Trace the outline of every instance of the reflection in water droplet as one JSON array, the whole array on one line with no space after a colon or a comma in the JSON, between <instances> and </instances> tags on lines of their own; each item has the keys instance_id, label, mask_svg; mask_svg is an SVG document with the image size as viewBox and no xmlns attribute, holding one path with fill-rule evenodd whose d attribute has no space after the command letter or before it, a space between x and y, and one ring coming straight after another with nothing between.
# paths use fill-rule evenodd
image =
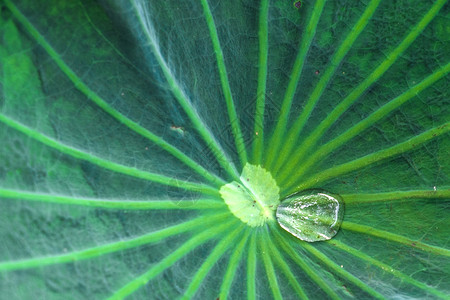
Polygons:
<instances>
[{"instance_id":1,"label":"reflection in water droplet","mask_svg":"<svg viewBox=\"0 0 450 300\"><path fill-rule=\"evenodd\" d=\"M276 216L277 220L281 227L299 239L310 242L328 240L336 235L342 222L344 213L344 204L340 196L319 190L310 190L291 195L284 199L277 209Z\"/></svg>"}]
</instances>

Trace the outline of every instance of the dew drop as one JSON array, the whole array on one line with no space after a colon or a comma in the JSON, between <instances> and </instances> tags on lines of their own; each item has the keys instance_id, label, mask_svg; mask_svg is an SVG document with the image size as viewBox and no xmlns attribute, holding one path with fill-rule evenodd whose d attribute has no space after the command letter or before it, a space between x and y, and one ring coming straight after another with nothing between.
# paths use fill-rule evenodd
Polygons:
<instances>
[{"instance_id":1,"label":"dew drop","mask_svg":"<svg viewBox=\"0 0 450 300\"><path fill-rule=\"evenodd\" d=\"M290 195L284 199L278 207L276 213L276 217L278 222L281 227L299 239L309 242L328 240L336 235L343 220L344 206L342 199L340 196L319 190L310 190Z\"/></svg>"}]
</instances>

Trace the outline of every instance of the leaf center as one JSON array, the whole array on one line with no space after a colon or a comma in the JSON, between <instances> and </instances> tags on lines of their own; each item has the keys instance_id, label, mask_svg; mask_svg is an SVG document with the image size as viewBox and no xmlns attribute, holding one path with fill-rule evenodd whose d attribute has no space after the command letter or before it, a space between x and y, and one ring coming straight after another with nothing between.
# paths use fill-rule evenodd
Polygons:
<instances>
[{"instance_id":1,"label":"leaf center","mask_svg":"<svg viewBox=\"0 0 450 300\"><path fill-rule=\"evenodd\" d=\"M223 199L232 213L243 222L252 227L256 227L264 225L268 221L275 220L275 211L280 203L279 196L279 188L271 174L259 165L252 165L247 163L244 167L240 177L240 182L234 181L224 185L220 188L220 193Z\"/></svg>"}]
</instances>

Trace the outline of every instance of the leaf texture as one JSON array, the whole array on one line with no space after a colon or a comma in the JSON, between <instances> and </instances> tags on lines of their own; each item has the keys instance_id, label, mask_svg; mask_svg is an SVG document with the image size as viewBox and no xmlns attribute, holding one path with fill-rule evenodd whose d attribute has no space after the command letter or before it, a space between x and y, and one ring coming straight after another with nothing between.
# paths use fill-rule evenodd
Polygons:
<instances>
[{"instance_id":1,"label":"leaf texture","mask_svg":"<svg viewBox=\"0 0 450 300\"><path fill-rule=\"evenodd\" d=\"M251 1L156 1L152 0L58 1L2 0L0 4L0 290L0 299L351 299L446 299L450 293L449 135L450 7L447 1L327 0L303 1L299 8L290 1L271 0ZM280 200L295 192L319 188L341 196L346 209L340 231L331 240L312 243L301 241L283 230L275 221L251 228L233 215L220 195L220 188L231 182L238 182L246 163L268 170L279 188Z\"/></svg>"}]
</instances>

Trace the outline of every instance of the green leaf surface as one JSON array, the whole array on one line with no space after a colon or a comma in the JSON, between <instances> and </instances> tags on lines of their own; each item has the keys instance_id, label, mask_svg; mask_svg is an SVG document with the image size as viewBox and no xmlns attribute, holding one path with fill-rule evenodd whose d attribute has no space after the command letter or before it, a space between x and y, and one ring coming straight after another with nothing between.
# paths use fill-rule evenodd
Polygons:
<instances>
[{"instance_id":1,"label":"green leaf surface","mask_svg":"<svg viewBox=\"0 0 450 300\"><path fill-rule=\"evenodd\" d=\"M223 200L227 205L229 210L238 218L243 222L252 227L262 226L269 221L274 221L275 211L280 203L279 198L279 189L270 173L260 166L251 165L247 163L244 167L240 178L240 182L233 181L221 187L219 191Z\"/></svg>"},{"instance_id":2,"label":"green leaf surface","mask_svg":"<svg viewBox=\"0 0 450 300\"><path fill-rule=\"evenodd\" d=\"M450 138L450 97L449 93L450 51L450 6L448 1L327 0L303 1L299 9L291 1L271 0L252 1L94 0L57 1L1 0L0 9L0 242L0 299L410 299L446 299L450 293ZM346 207L341 228L331 240L309 243L295 238L276 223L247 219L253 201L244 194L246 210L238 212L240 203L236 197L227 202L221 197L221 187L245 184L246 178L255 178L259 198L269 197L275 205L293 193L317 188L341 196ZM250 177L246 164L254 169Z\"/></svg>"}]
</instances>

